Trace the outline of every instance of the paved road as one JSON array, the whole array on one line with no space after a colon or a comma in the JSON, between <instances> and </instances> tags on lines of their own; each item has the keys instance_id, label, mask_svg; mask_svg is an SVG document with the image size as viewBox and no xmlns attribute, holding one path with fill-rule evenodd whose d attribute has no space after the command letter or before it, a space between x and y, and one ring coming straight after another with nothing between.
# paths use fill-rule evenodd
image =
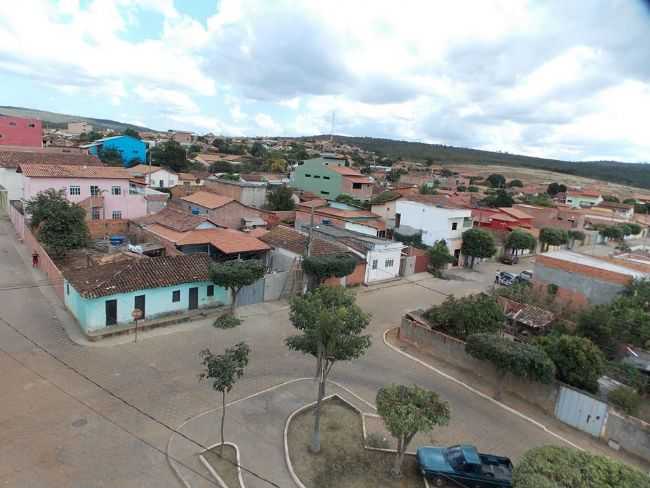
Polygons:
<instances>
[{"instance_id":1,"label":"paved road","mask_svg":"<svg viewBox=\"0 0 650 488\"><path fill-rule=\"evenodd\" d=\"M215 331L206 321L172 334L145 334L141 342L104 347L81 347L70 340L63 329L73 319L57 305L48 287L33 286L7 291L0 286L0 410L0 484L13 487L171 487L180 486L169 467L165 455L172 428L176 428L187 419L218 405L218 396L196 378L200 370L198 352L207 346L216 351L244 339L254 350L246 375L229 396L233 401L288 380L313 375L313 362L301 355L287 351L282 339L292 332L286 307L279 303L256 305L242 311L248 315L241 328ZM479 446L516 457L531 446L554 442L547 434L384 347L380 337L385 329L397 323L404 311L441 302L447 293L474 292L490 285L494 271L486 264L486 274L463 273L470 281L443 281L418 275L415 282L404 281L359 292L359 304L373 314L371 329L374 343L366 357L354 363L336 365L331 378L348 386L365 399L373 401L377 388L389 382L416 383L436 390L451 404L453 420L441 437L476 441ZM0 220L0 283L32 283L43 278L32 269L7 220ZM269 420L263 410L258 416L248 416L251 425L260 422L259 439L262 443L266 431L260 427ZM185 474L207 487L206 471L191 472L196 466L189 464ZM262 462L259 470L267 471Z\"/></svg>"}]
</instances>

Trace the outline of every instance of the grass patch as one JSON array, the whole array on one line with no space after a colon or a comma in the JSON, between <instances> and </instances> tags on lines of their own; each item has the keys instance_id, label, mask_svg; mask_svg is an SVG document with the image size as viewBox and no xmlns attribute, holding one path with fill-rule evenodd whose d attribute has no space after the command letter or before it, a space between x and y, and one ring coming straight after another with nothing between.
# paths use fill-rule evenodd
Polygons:
<instances>
[{"instance_id":1,"label":"grass patch","mask_svg":"<svg viewBox=\"0 0 650 488\"><path fill-rule=\"evenodd\" d=\"M221 456L219 454L219 446L215 447L203 453L205 459L219 475L229 488L239 488L239 483L237 467L236 451L234 447L227 444L223 446L223 450Z\"/></svg>"},{"instance_id":2,"label":"grass patch","mask_svg":"<svg viewBox=\"0 0 650 488\"><path fill-rule=\"evenodd\" d=\"M424 483L417 469L416 461L413 456L405 456L402 478L398 480L391 478L390 473L395 454L368 450L363 445L361 417L358 413L337 398L326 401L322 406L321 429L321 452L315 456L309 450L313 424L313 415L310 409L296 416L289 425L288 436L289 453L295 472L307 488L422 488Z\"/></svg>"},{"instance_id":3,"label":"grass patch","mask_svg":"<svg viewBox=\"0 0 650 488\"><path fill-rule=\"evenodd\" d=\"M219 317L214 321L213 326L220 329L228 329L233 328L239 326L242 322L240 319L231 314L226 314Z\"/></svg>"}]
</instances>

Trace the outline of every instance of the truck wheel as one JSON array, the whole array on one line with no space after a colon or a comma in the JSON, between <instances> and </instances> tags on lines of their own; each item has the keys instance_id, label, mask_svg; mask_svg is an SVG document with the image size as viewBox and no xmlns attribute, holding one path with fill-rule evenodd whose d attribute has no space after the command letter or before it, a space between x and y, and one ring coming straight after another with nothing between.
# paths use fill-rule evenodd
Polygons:
<instances>
[{"instance_id":1,"label":"truck wheel","mask_svg":"<svg viewBox=\"0 0 650 488\"><path fill-rule=\"evenodd\" d=\"M438 487L445 487L446 485L446 480L439 476L436 476L433 480L433 486Z\"/></svg>"}]
</instances>

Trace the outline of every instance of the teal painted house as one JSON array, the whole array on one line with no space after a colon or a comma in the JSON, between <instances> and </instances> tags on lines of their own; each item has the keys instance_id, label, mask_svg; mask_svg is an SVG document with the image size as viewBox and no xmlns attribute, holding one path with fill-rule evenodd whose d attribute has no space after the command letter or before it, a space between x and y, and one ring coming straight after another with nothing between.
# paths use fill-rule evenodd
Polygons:
<instances>
[{"instance_id":1,"label":"teal painted house","mask_svg":"<svg viewBox=\"0 0 650 488\"><path fill-rule=\"evenodd\" d=\"M347 166L347 160L330 155L324 155L320 157L299 162L292 176L292 186L315 194L322 198L329 200L335 200L340 194L346 194L360 200L369 200L372 195L372 180L358 171Z\"/></svg>"},{"instance_id":2,"label":"teal painted house","mask_svg":"<svg viewBox=\"0 0 650 488\"><path fill-rule=\"evenodd\" d=\"M208 280L208 270L211 260L207 254L194 254L177 256L145 258L102 265L64 272L65 277L64 290L65 304L78 321L84 331L91 332L118 325L125 325L133 322L132 313L136 308L144 312L143 320L148 320L191 310L218 306L230 303L229 291L217 286Z\"/></svg>"}]
</instances>

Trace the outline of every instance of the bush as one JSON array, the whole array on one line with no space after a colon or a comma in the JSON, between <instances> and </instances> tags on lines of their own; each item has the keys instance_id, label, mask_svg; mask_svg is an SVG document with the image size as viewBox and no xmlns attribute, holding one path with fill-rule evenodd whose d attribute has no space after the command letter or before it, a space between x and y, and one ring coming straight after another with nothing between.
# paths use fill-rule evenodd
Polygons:
<instances>
[{"instance_id":1,"label":"bush","mask_svg":"<svg viewBox=\"0 0 650 488\"><path fill-rule=\"evenodd\" d=\"M650 487L650 478L643 473L620 462L609 458L570 448L551 446L545 446L527 451L522 457L513 472L513 488L646 488Z\"/></svg>"},{"instance_id":2,"label":"bush","mask_svg":"<svg viewBox=\"0 0 650 488\"><path fill-rule=\"evenodd\" d=\"M650 381L648 377L640 372L637 368L629 364L619 362L611 361L606 364L604 374L644 394L646 393L650 393Z\"/></svg>"},{"instance_id":3,"label":"bush","mask_svg":"<svg viewBox=\"0 0 650 488\"><path fill-rule=\"evenodd\" d=\"M354 270L357 264L356 258L349 254L342 254L338 255L312 256L303 258L303 269L307 274L316 278L320 283L331 277L336 277L341 278L350 275Z\"/></svg>"},{"instance_id":4,"label":"bush","mask_svg":"<svg viewBox=\"0 0 650 488\"><path fill-rule=\"evenodd\" d=\"M390 449L390 443L388 439L384 436L378 433L371 433L366 436L366 445L370 447L382 449Z\"/></svg>"},{"instance_id":5,"label":"bush","mask_svg":"<svg viewBox=\"0 0 650 488\"><path fill-rule=\"evenodd\" d=\"M608 394L608 401L612 404L620 408L624 412L629 415L637 415L641 400L640 396L634 389L624 386L620 386Z\"/></svg>"},{"instance_id":6,"label":"bush","mask_svg":"<svg viewBox=\"0 0 650 488\"><path fill-rule=\"evenodd\" d=\"M552 361L542 348L531 344L521 343L490 334L476 334L468 337L465 349L467 353L477 359L491 362L501 374L511 373L516 376L532 381L537 381L543 383L551 383L555 376L556 369Z\"/></svg>"},{"instance_id":7,"label":"bush","mask_svg":"<svg viewBox=\"0 0 650 488\"><path fill-rule=\"evenodd\" d=\"M226 314L219 317L213 322L213 327L221 329L228 329L236 327L241 324L241 320L231 314Z\"/></svg>"},{"instance_id":8,"label":"bush","mask_svg":"<svg viewBox=\"0 0 650 488\"><path fill-rule=\"evenodd\" d=\"M502 310L494 297L484 294L476 294L457 299L451 295L440 305L432 307L424 313L424 317L428 320L432 327L440 330L450 335L465 340L469 335L486 332L496 333L503 329L505 320Z\"/></svg>"}]
</instances>

